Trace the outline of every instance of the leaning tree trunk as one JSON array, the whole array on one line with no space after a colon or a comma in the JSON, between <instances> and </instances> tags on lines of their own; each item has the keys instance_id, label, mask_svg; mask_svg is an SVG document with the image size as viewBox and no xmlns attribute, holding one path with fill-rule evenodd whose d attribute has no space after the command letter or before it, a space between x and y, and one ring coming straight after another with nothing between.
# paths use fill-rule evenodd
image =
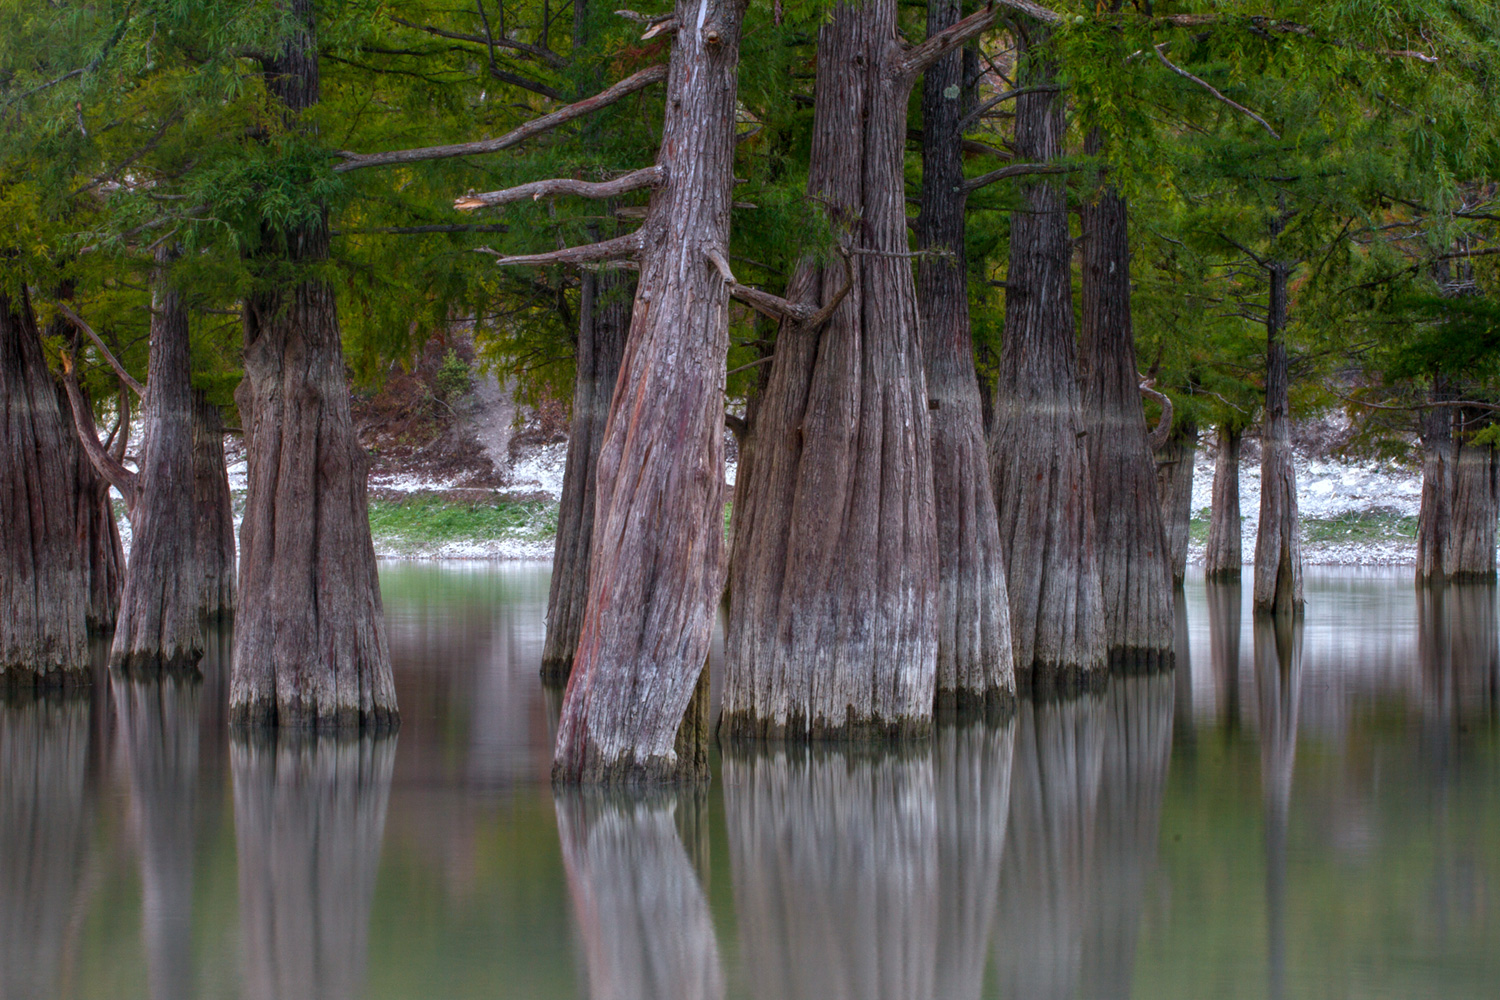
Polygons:
<instances>
[{"instance_id":1,"label":"leaning tree trunk","mask_svg":"<svg viewBox=\"0 0 1500 1000\"><path fill-rule=\"evenodd\" d=\"M249 476L242 536L230 716L240 724L355 727L392 725L398 716L369 522L366 489L367 465L350 417L334 289L326 280L308 274L287 280L286 269L315 267L327 259L329 238L326 218L291 229L265 228L260 255L250 260L258 285L243 303L245 377L236 395L245 431ZM267 64L267 86L291 118L315 105L320 91L313 0L291 0L283 52Z\"/></svg>"},{"instance_id":2,"label":"leaning tree trunk","mask_svg":"<svg viewBox=\"0 0 1500 1000\"><path fill-rule=\"evenodd\" d=\"M541 672L544 684L557 687L568 680L582 627L588 595L589 557L597 498L596 487L598 459L630 324L632 281L617 270L586 271L582 274L572 423L558 518Z\"/></svg>"},{"instance_id":3,"label":"leaning tree trunk","mask_svg":"<svg viewBox=\"0 0 1500 1000\"><path fill-rule=\"evenodd\" d=\"M1072 241L1068 226L1066 184L1055 176L1042 176L1020 185L1020 206L1012 217L1004 341L1001 357L991 458L1005 567L1018 680L1044 688L1069 688L1088 682L1106 666L1105 624L1091 495L1092 490L1078 373L1071 289ZM1056 67L1035 57L1039 29L1023 47L1020 85L1033 91L1016 98L1016 155L1019 160L1045 164L1062 154L1066 130L1064 101L1053 85Z\"/></svg>"},{"instance_id":4,"label":"leaning tree trunk","mask_svg":"<svg viewBox=\"0 0 1500 1000\"><path fill-rule=\"evenodd\" d=\"M806 259L789 285L788 299L823 306L812 320L788 319L781 324L767 391L757 414L755 459L740 497L732 562L721 732L733 738L857 740L922 737L931 729L938 639L938 557L927 397L907 236L902 159L908 98L915 77L897 41L895 0L868 0L861 6L838 3L820 30L808 194L841 225L855 224L860 253L844 273Z\"/></svg>"},{"instance_id":5,"label":"leaning tree trunk","mask_svg":"<svg viewBox=\"0 0 1500 1000\"><path fill-rule=\"evenodd\" d=\"M665 181L654 193L640 234L640 270L630 330L598 460L596 516L591 545L587 608L559 724L553 772L554 781L603 783L707 778L706 754L678 754L676 739L707 659L723 581L723 387L728 338L728 286L710 261L726 259L732 197L734 134L741 6L739 0L679 0L666 93L667 112L657 162Z\"/></svg>"},{"instance_id":6,"label":"leaning tree trunk","mask_svg":"<svg viewBox=\"0 0 1500 1000\"><path fill-rule=\"evenodd\" d=\"M1300 529L1292 451L1289 402L1289 362L1284 340L1288 315L1287 286L1290 269L1285 263L1274 262L1269 266L1270 280L1265 412L1262 427L1262 462L1259 527L1256 545L1253 601L1256 612L1291 613L1303 605L1303 573L1300 546Z\"/></svg>"},{"instance_id":7,"label":"leaning tree trunk","mask_svg":"<svg viewBox=\"0 0 1500 1000\"><path fill-rule=\"evenodd\" d=\"M236 554L232 497L229 487L223 441L223 425L218 408L210 404L203 392L195 390L193 394L193 440L195 527L201 576L199 596L202 613L209 618L232 618L235 605Z\"/></svg>"},{"instance_id":8,"label":"leaning tree trunk","mask_svg":"<svg viewBox=\"0 0 1500 1000\"><path fill-rule=\"evenodd\" d=\"M1083 323L1080 349L1084 388L1084 410L1092 509L1096 528L1105 643L1112 668L1141 672L1170 666L1173 631L1172 585L1155 473L1140 394L1132 321L1127 202L1111 185L1080 207L1084 238L1082 280Z\"/></svg>"},{"instance_id":9,"label":"leaning tree trunk","mask_svg":"<svg viewBox=\"0 0 1500 1000\"><path fill-rule=\"evenodd\" d=\"M925 253L918 261L917 302L921 325L931 436L931 447L937 532L939 592L936 691L938 711L966 713L1009 702L1015 690L1008 603L970 327L964 230L965 195L959 122L965 112L963 50L955 50L931 65L923 79L922 193L916 240ZM929 38L960 21L962 0L930 0L926 11Z\"/></svg>"},{"instance_id":10,"label":"leaning tree trunk","mask_svg":"<svg viewBox=\"0 0 1500 1000\"><path fill-rule=\"evenodd\" d=\"M1471 428L1484 419L1470 410L1463 410L1460 415L1465 424L1465 433L1460 436L1452 474L1451 527L1445 568L1447 577L1455 582L1493 582L1496 578L1496 523L1500 510L1497 494L1497 473L1500 460L1493 445L1473 443Z\"/></svg>"},{"instance_id":11,"label":"leaning tree trunk","mask_svg":"<svg viewBox=\"0 0 1500 1000\"><path fill-rule=\"evenodd\" d=\"M151 673L194 670L203 652L199 589L202 579L196 530L193 409L188 317L179 292L168 285L165 273L158 273L152 301L149 372L145 402L145 432L132 517L133 540L110 657L111 665L130 672Z\"/></svg>"},{"instance_id":12,"label":"leaning tree trunk","mask_svg":"<svg viewBox=\"0 0 1500 1000\"><path fill-rule=\"evenodd\" d=\"M1193 469L1196 454L1198 433L1197 424L1189 419L1174 427L1164 445L1155 451L1158 481L1158 493L1166 542L1166 555L1174 588L1181 588L1184 584L1191 529Z\"/></svg>"},{"instance_id":13,"label":"leaning tree trunk","mask_svg":"<svg viewBox=\"0 0 1500 1000\"><path fill-rule=\"evenodd\" d=\"M1220 581L1239 580L1242 568L1242 524L1240 500L1239 467L1243 430L1235 425L1221 422L1216 429L1216 454L1208 539L1205 554L1206 579Z\"/></svg>"},{"instance_id":14,"label":"leaning tree trunk","mask_svg":"<svg viewBox=\"0 0 1500 1000\"><path fill-rule=\"evenodd\" d=\"M0 294L0 679L10 684L67 684L88 677L87 618L90 605L89 561L81 545L76 511L77 453L43 355L32 307L23 287L13 295Z\"/></svg>"}]
</instances>

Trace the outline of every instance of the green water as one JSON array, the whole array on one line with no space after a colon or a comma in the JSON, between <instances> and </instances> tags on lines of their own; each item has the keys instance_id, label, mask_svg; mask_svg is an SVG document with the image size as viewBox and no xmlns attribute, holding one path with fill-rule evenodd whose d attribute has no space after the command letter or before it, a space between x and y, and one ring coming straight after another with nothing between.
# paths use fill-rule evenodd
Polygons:
<instances>
[{"instance_id":1,"label":"green water","mask_svg":"<svg viewBox=\"0 0 1500 1000\"><path fill-rule=\"evenodd\" d=\"M201 683L125 684L101 677L88 698L0 706L0 998L332 997L856 998L1487 997L1500 993L1500 630L1493 588L1465 588L1419 598L1404 572L1312 575L1304 625L1280 631L1253 625L1243 594L1191 583L1178 607L1178 669L1173 674L1115 679L1106 691L1066 703L1027 704L1003 727L942 728L930 746L892 752L715 755L715 784L704 794L554 796L547 782L555 704L536 682L549 573L525 565L385 565L382 580L403 721L399 736L377 740L231 738L225 725L227 634L215 637Z\"/></svg>"}]
</instances>

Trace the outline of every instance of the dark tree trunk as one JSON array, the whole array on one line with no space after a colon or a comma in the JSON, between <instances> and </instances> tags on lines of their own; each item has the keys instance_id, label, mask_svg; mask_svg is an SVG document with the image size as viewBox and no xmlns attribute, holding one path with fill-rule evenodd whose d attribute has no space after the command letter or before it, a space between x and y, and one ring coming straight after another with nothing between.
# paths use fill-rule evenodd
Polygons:
<instances>
[{"instance_id":1,"label":"dark tree trunk","mask_svg":"<svg viewBox=\"0 0 1500 1000\"><path fill-rule=\"evenodd\" d=\"M232 497L229 485L224 451L222 422L218 408L210 404L202 392L193 391L193 425L194 501L196 512L196 534L201 581L199 592L200 608L207 618L232 618L235 606L236 554Z\"/></svg>"},{"instance_id":2,"label":"dark tree trunk","mask_svg":"<svg viewBox=\"0 0 1500 1000\"><path fill-rule=\"evenodd\" d=\"M1262 464L1259 525L1256 545L1253 601L1256 612L1292 613L1303 605L1303 571L1300 547L1300 528L1293 461L1289 401L1289 361L1284 340L1288 316L1287 284L1291 268L1284 263L1274 262L1269 267L1270 282L1265 409L1262 425Z\"/></svg>"},{"instance_id":3,"label":"dark tree trunk","mask_svg":"<svg viewBox=\"0 0 1500 1000\"><path fill-rule=\"evenodd\" d=\"M200 623L202 570L198 561L194 463L194 426L188 317L178 291L167 284L165 274L157 274L152 305L149 372L144 410L145 430L137 480L138 490L132 513L133 540L110 657L111 665L131 672L147 674L195 669L204 647Z\"/></svg>"},{"instance_id":4,"label":"dark tree trunk","mask_svg":"<svg viewBox=\"0 0 1500 1000\"><path fill-rule=\"evenodd\" d=\"M1095 200L1081 205L1083 245L1082 289L1083 318L1080 348L1089 479L1096 532L1105 642L1111 668L1145 672L1170 666L1173 630L1172 585L1155 472L1141 400L1132 322L1127 203L1113 187L1106 187Z\"/></svg>"},{"instance_id":5,"label":"dark tree trunk","mask_svg":"<svg viewBox=\"0 0 1500 1000\"><path fill-rule=\"evenodd\" d=\"M115 627L121 606L123 586L127 573L127 564L108 481L98 473L75 439L70 438L65 444L72 456L71 463L74 470L74 517L82 542L83 559L88 581L88 603L86 618L89 628L101 632L107 632ZM66 400L59 398L59 407L67 420Z\"/></svg>"},{"instance_id":6,"label":"dark tree trunk","mask_svg":"<svg viewBox=\"0 0 1500 1000\"><path fill-rule=\"evenodd\" d=\"M1198 428L1194 422L1186 421L1173 428L1164 445L1155 452L1158 481L1158 493L1166 542L1166 555L1174 588L1181 588L1184 584L1191 531L1193 469L1197 447Z\"/></svg>"},{"instance_id":7,"label":"dark tree trunk","mask_svg":"<svg viewBox=\"0 0 1500 1000\"><path fill-rule=\"evenodd\" d=\"M1435 406L1420 412L1419 419L1422 466L1422 488L1418 522L1416 579L1418 584L1441 583L1446 581L1449 547L1452 530L1452 505L1456 454L1452 431L1453 409L1445 406ZM1453 397L1446 379L1437 374L1433 379L1429 395L1430 402L1445 402Z\"/></svg>"},{"instance_id":8,"label":"dark tree trunk","mask_svg":"<svg viewBox=\"0 0 1500 1000\"><path fill-rule=\"evenodd\" d=\"M964 230L965 197L959 123L965 112L963 50L955 50L934 63L925 73L922 88L922 190L916 240L921 250L937 252L919 257L917 291L931 427L931 448L938 547L939 589L936 697L939 712L964 714L1002 706L1014 698L1015 684L1005 580L970 327ZM927 10L927 36L931 37L961 20L961 0L930 0Z\"/></svg>"},{"instance_id":9,"label":"dark tree trunk","mask_svg":"<svg viewBox=\"0 0 1500 1000\"><path fill-rule=\"evenodd\" d=\"M1500 497L1496 494L1500 483L1500 457L1493 446L1473 443L1472 430L1484 421L1484 417L1469 410L1462 410L1460 418L1465 428L1458 441L1451 479L1452 499L1449 508L1451 517L1446 574L1454 582L1493 582L1496 578L1496 522L1500 512Z\"/></svg>"},{"instance_id":10,"label":"dark tree trunk","mask_svg":"<svg viewBox=\"0 0 1500 1000\"><path fill-rule=\"evenodd\" d=\"M731 580L721 733L733 738L861 740L926 736L932 720L938 638L938 557L927 397L906 226L902 156L912 75L903 71L895 27L896 0L871 0L858 7L839 2L820 29L809 191L839 225L853 225L861 252L852 262L852 288L821 329L816 323L782 323L769 382L757 416L755 459L739 499ZM825 268L810 260L800 265L787 293L792 302L832 303L848 280L838 267Z\"/></svg>"},{"instance_id":11,"label":"dark tree trunk","mask_svg":"<svg viewBox=\"0 0 1500 1000\"><path fill-rule=\"evenodd\" d=\"M728 287L710 260L726 256L732 198L734 133L741 6L739 0L679 0L666 93L666 114L658 159L667 179L653 194L641 233L643 250L629 336L599 455L586 613L560 719L553 771L555 781L602 783L665 780L706 780L705 754L678 754L676 739L707 659L716 609L723 589L723 379L728 340Z\"/></svg>"},{"instance_id":12,"label":"dark tree trunk","mask_svg":"<svg viewBox=\"0 0 1500 1000\"><path fill-rule=\"evenodd\" d=\"M590 551L597 498L597 466L611 400L617 382L631 318L632 280L621 271L582 272L572 423L558 518L541 672L544 685L557 686L567 682L582 627L587 601Z\"/></svg>"},{"instance_id":13,"label":"dark tree trunk","mask_svg":"<svg viewBox=\"0 0 1500 1000\"><path fill-rule=\"evenodd\" d=\"M1220 581L1239 580L1242 568L1242 524L1239 481L1239 466L1243 433L1241 427L1221 422L1216 429L1215 477L1213 483L1209 531L1205 556L1206 579Z\"/></svg>"},{"instance_id":14,"label":"dark tree trunk","mask_svg":"<svg viewBox=\"0 0 1500 1000\"><path fill-rule=\"evenodd\" d=\"M1088 683L1106 667L1105 625L1085 427L1079 382L1071 290L1072 239L1069 232L1066 185L1060 178L1045 175L1020 185L1020 207L1012 216L1004 343L1001 356L991 460L1009 597L1017 678L1040 688L1069 688ZM1065 101L1054 89L1020 95L1016 103L1016 158L1044 164L1061 155L1066 132ZM1027 88L1048 87L1057 76L1055 66L1035 58L1042 29L1034 29L1020 56L1025 67L1017 83Z\"/></svg>"},{"instance_id":15,"label":"dark tree trunk","mask_svg":"<svg viewBox=\"0 0 1500 1000\"><path fill-rule=\"evenodd\" d=\"M351 422L334 291L322 278L284 275L327 259L329 238L325 221L290 230L265 229L261 254L250 261L259 286L244 302L245 377L236 395L244 427L249 471L245 516L242 524L231 716L239 724L335 727L387 726L398 720L365 491L368 464ZM316 104L320 87L312 0L292 0L283 52L267 66L267 86L292 118Z\"/></svg>"},{"instance_id":16,"label":"dark tree trunk","mask_svg":"<svg viewBox=\"0 0 1500 1000\"><path fill-rule=\"evenodd\" d=\"M58 403L58 393L45 362L32 308L23 288L13 296L0 294L0 677L7 685L56 685L86 682L88 674L87 621L91 608L92 520L79 521L79 507L91 509L79 495L78 449Z\"/></svg>"}]
</instances>

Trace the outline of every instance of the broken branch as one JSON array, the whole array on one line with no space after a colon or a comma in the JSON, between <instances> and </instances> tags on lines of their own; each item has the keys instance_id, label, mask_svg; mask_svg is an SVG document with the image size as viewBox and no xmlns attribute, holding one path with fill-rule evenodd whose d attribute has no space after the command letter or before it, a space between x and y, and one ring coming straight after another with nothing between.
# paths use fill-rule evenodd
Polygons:
<instances>
[{"instance_id":1,"label":"broken branch","mask_svg":"<svg viewBox=\"0 0 1500 1000\"><path fill-rule=\"evenodd\" d=\"M498 257L496 264L502 266L524 265L585 264L617 261L634 257L642 251L643 242L640 233L636 232L611 239L541 254Z\"/></svg>"},{"instance_id":2,"label":"broken branch","mask_svg":"<svg viewBox=\"0 0 1500 1000\"><path fill-rule=\"evenodd\" d=\"M1035 174L1065 174L1070 168L1060 165L1033 163L1009 165L965 181L963 190L967 194L1008 177Z\"/></svg>"},{"instance_id":3,"label":"broken branch","mask_svg":"<svg viewBox=\"0 0 1500 1000\"><path fill-rule=\"evenodd\" d=\"M598 199L610 198L643 188L658 186L665 183L666 175L664 166L656 165L628 173L611 181L589 182L565 178L537 181L497 191L467 195L455 200L454 207L460 211L470 211L489 206L497 206L527 199L537 200L545 196L566 195Z\"/></svg>"},{"instance_id":4,"label":"broken branch","mask_svg":"<svg viewBox=\"0 0 1500 1000\"><path fill-rule=\"evenodd\" d=\"M1158 60L1172 72L1204 88L1215 98L1226 105L1246 115L1261 125L1275 138L1280 139L1279 135L1264 118L1242 105L1229 98L1206 81L1171 62L1164 54L1163 50L1167 43L1163 42L1153 47Z\"/></svg>"},{"instance_id":5,"label":"broken branch","mask_svg":"<svg viewBox=\"0 0 1500 1000\"><path fill-rule=\"evenodd\" d=\"M1156 426L1148 435L1147 444L1150 451L1154 453L1165 445L1172 429L1174 408L1171 398L1153 388L1153 381L1138 375L1141 379L1139 389L1141 395L1154 400L1161 406L1161 414Z\"/></svg>"}]
</instances>

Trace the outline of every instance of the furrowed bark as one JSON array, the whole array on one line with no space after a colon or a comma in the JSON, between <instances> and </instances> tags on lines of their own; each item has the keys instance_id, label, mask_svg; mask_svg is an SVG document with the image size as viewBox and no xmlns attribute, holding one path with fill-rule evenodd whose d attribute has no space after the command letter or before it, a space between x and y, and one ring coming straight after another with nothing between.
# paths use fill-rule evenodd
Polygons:
<instances>
[{"instance_id":1,"label":"furrowed bark","mask_svg":"<svg viewBox=\"0 0 1500 1000\"><path fill-rule=\"evenodd\" d=\"M955 49L934 62L924 75L922 90L923 136L923 175L916 243L927 253L918 260L917 292L929 410L939 571L936 707L940 714L970 714L1003 707L1014 698L1015 683L1006 588L970 326L964 232L965 193L958 122L963 114L963 52ZM959 21L963 4L957 0L929 0L926 30L930 38Z\"/></svg>"},{"instance_id":2,"label":"furrowed bark","mask_svg":"<svg viewBox=\"0 0 1500 1000\"><path fill-rule=\"evenodd\" d=\"M1220 581L1239 580L1242 569L1242 525L1239 484L1239 467L1243 430L1235 425L1221 422L1216 429L1216 454L1209 529L1205 558L1206 579Z\"/></svg>"},{"instance_id":3,"label":"furrowed bark","mask_svg":"<svg viewBox=\"0 0 1500 1000\"><path fill-rule=\"evenodd\" d=\"M1043 175L1020 186L1021 208L1013 214L1005 312L1005 328L990 456L1007 582L1018 682L1042 689L1074 689L1091 684L1105 672L1107 647L1088 450L1079 381L1071 290L1071 243L1065 182ZM1044 164L1062 154L1066 128L1064 103L1055 91L1036 91L1017 98L1016 157ZM1022 85L1046 85L1055 80L1056 67L1023 51ZM1034 49L1047 35L1037 28L1022 48Z\"/></svg>"},{"instance_id":4,"label":"furrowed bark","mask_svg":"<svg viewBox=\"0 0 1500 1000\"><path fill-rule=\"evenodd\" d=\"M755 459L739 498L731 573L721 737L776 740L863 740L921 738L930 731L934 700L940 598L928 406L907 234L902 163L911 77L902 74L903 54L895 38L895 0L870 0L859 7L838 3L820 31L808 195L843 223L858 219L857 238L865 250L855 257L853 289L822 326L783 322L768 383L756 417ZM840 268L802 262L787 291L788 300L828 305L847 284Z\"/></svg>"},{"instance_id":5,"label":"furrowed bark","mask_svg":"<svg viewBox=\"0 0 1500 1000\"><path fill-rule=\"evenodd\" d=\"M145 402L145 445L139 461L138 496L131 514L133 539L110 657L111 666L137 674L194 671L204 648L200 624L202 571L198 559L193 442L193 412L188 316L179 292L167 284L165 274L158 272L153 291L149 369ZM158 268L167 260L158 254Z\"/></svg>"},{"instance_id":6,"label":"furrowed bark","mask_svg":"<svg viewBox=\"0 0 1500 1000\"><path fill-rule=\"evenodd\" d=\"M210 619L233 617L235 604L236 551L232 500L224 451L222 421L218 408L210 404L203 392L195 390L193 394L193 441L195 528L201 577L199 596L201 613Z\"/></svg>"},{"instance_id":7,"label":"furrowed bark","mask_svg":"<svg viewBox=\"0 0 1500 1000\"><path fill-rule=\"evenodd\" d=\"M1419 419L1422 468L1422 488L1418 520L1416 580L1418 584L1440 584L1446 581L1448 553L1452 529L1452 505L1456 451L1452 433L1453 413L1449 407L1434 406L1420 412ZM1433 403L1447 401L1452 395L1445 378L1437 374L1432 381L1428 399Z\"/></svg>"},{"instance_id":8,"label":"furrowed bark","mask_svg":"<svg viewBox=\"0 0 1500 1000\"><path fill-rule=\"evenodd\" d=\"M1300 545L1300 529L1292 451L1289 403L1289 362L1284 339L1288 316L1287 285L1291 268L1282 262L1272 262L1268 269L1270 278L1265 413L1262 424L1262 463L1259 528L1256 542L1253 606L1258 613L1292 613L1303 605L1303 572Z\"/></svg>"},{"instance_id":9,"label":"furrowed bark","mask_svg":"<svg viewBox=\"0 0 1500 1000\"><path fill-rule=\"evenodd\" d=\"M31 304L23 286L11 294L0 294L0 680L7 686L59 686L88 681L87 625L91 604L89 551L82 542L93 542L78 520L78 450L58 402L58 394L46 365Z\"/></svg>"},{"instance_id":10,"label":"furrowed bark","mask_svg":"<svg viewBox=\"0 0 1500 1000\"><path fill-rule=\"evenodd\" d=\"M1174 427L1163 447L1155 452L1158 480L1158 493L1166 542L1166 554L1174 588L1181 588L1184 584L1191 529L1193 468L1197 446L1198 428L1192 421L1186 421Z\"/></svg>"},{"instance_id":11,"label":"furrowed bark","mask_svg":"<svg viewBox=\"0 0 1500 1000\"><path fill-rule=\"evenodd\" d=\"M1473 443L1473 430L1484 422L1484 417L1472 411L1459 410L1465 430L1459 437L1452 475L1451 528L1445 569L1447 577L1454 582L1493 582L1496 578L1496 523L1500 510L1500 497L1496 494L1500 485L1500 457L1493 446Z\"/></svg>"},{"instance_id":12,"label":"furrowed bark","mask_svg":"<svg viewBox=\"0 0 1500 1000\"><path fill-rule=\"evenodd\" d=\"M1098 565L1103 604L1104 639L1111 668L1135 673L1168 668L1172 661L1172 586L1155 472L1141 398L1132 322L1127 202L1113 186L1106 186L1093 201L1080 206L1083 235L1081 365L1083 372L1083 402L1092 510L1097 534ZM1091 136L1090 146L1098 147L1098 136Z\"/></svg>"},{"instance_id":13,"label":"furrowed bark","mask_svg":"<svg viewBox=\"0 0 1500 1000\"><path fill-rule=\"evenodd\" d=\"M87 622L90 629L106 633L116 625L126 571L126 561L110 494L110 485L96 470L75 438L69 437L64 444L71 451L75 485L73 515L82 543L88 586ZM59 393L59 408L67 405Z\"/></svg>"},{"instance_id":14,"label":"furrowed bark","mask_svg":"<svg viewBox=\"0 0 1500 1000\"><path fill-rule=\"evenodd\" d=\"M350 728L395 725L396 700L369 524L366 488L367 463L350 418L334 289L323 279L287 274L327 259L329 233L324 219L289 231L266 225L261 250L249 262L258 282L243 304L245 377L236 395L244 426L249 476L241 538L231 715L236 724ZM292 118L315 105L320 91L312 0L292 0L284 51L267 66L267 86Z\"/></svg>"},{"instance_id":15,"label":"furrowed bark","mask_svg":"<svg viewBox=\"0 0 1500 1000\"><path fill-rule=\"evenodd\" d=\"M723 589L723 379L728 340L728 290L709 253L726 254L733 186L734 118L742 5L738 0L679 0L678 15L684 27L673 35L659 163L668 181L653 193L641 236L640 270L630 330L599 456L587 608L559 725L552 778L561 784L707 780L706 754L678 752L677 737L707 659L715 613Z\"/></svg>"}]
</instances>

